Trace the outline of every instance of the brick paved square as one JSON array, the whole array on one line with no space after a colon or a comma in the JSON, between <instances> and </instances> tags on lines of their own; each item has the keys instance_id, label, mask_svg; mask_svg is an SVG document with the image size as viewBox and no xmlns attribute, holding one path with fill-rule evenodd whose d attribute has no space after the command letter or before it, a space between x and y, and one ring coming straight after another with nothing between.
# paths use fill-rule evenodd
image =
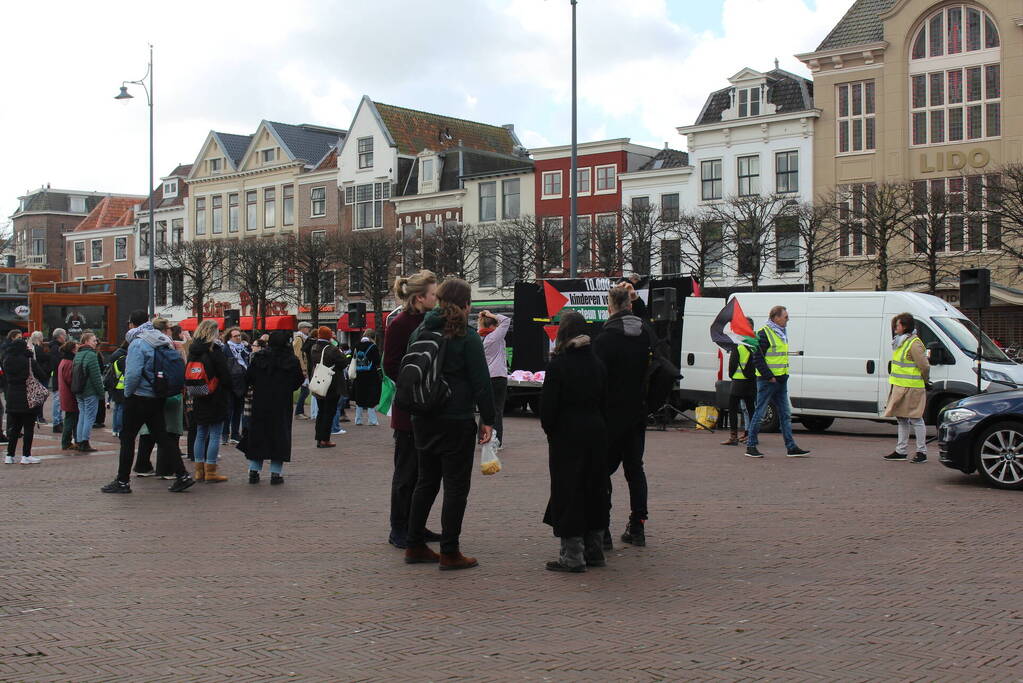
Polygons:
<instances>
[{"instance_id":1,"label":"brick paved square","mask_svg":"<svg viewBox=\"0 0 1023 683\"><path fill-rule=\"evenodd\" d=\"M1019 576L1019 493L992 490L933 461L922 466L879 461L892 448L892 427L839 421L840 433L797 436L813 458L786 460L777 434L764 437L762 462L743 457L739 448L717 446L722 435L688 431L649 432L647 454L652 507L646 549L617 545L607 568L573 576L543 571L558 543L540 521L547 496L546 443L534 418L508 418L503 472L490 478L475 473L463 535L463 549L481 560L479 569L444 574L431 566L407 566L386 541L392 452L390 429L352 426L333 451L313 449L312 424L296 422L296 451L282 487L247 485L241 455L231 446L221 452L230 483L197 485L186 494L170 495L163 480L134 480L132 496L101 495L97 489L114 475L116 445L106 429L94 441L101 452L90 456L59 456L55 434L41 433L37 455L55 455L38 465L1 468L0 681L677 680L1020 680L1023 598ZM618 474L615 489L614 531L620 535L627 514L625 481ZM430 525L439 528L437 504Z\"/></svg>"}]
</instances>

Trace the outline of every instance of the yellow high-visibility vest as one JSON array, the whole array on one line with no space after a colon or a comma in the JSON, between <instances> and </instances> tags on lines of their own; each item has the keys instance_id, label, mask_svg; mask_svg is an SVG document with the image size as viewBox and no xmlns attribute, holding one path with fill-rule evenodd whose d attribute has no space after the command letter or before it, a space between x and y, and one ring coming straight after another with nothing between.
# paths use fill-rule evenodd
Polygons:
<instances>
[{"instance_id":1,"label":"yellow high-visibility vest","mask_svg":"<svg viewBox=\"0 0 1023 683\"><path fill-rule=\"evenodd\" d=\"M737 348L738 356L738 366L735 372L731 376L732 379L737 380L744 380L749 379L743 372L743 368L747 368L749 358L751 354L751 349L744 344L740 344Z\"/></svg>"},{"instance_id":2,"label":"yellow high-visibility vest","mask_svg":"<svg viewBox=\"0 0 1023 683\"><path fill-rule=\"evenodd\" d=\"M925 388L925 382L920 369L913 361L909 352L913 343L922 341L918 336L912 335L895 350L891 364L891 370L889 380L891 385L913 388Z\"/></svg>"},{"instance_id":3,"label":"yellow high-visibility vest","mask_svg":"<svg viewBox=\"0 0 1023 683\"><path fill-rule=\"evenodd\" d=\"M773 329L768 326L764 326L757 332L765 331L769 341L770 345L764 355L765 361L773 376L785 376L789 374L788 343L781 338ZM757 377L762 377L761 372L756 372Z\"/></svg>"}]
</instances>

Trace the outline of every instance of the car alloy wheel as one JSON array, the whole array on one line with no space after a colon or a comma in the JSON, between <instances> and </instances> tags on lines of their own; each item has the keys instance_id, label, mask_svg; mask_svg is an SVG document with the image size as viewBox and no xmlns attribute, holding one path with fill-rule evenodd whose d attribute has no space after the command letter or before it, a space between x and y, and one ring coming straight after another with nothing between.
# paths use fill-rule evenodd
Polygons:
<instances>
[{"instance_id":1,"label":"car alloy wheel","mask_svg":"<svg viewBox=\"0 0 1023 683\"><path fill-rule=\"evenodd\" d=\"M1013 423L1000 423L987 428L981 436L977 457L980 472L987 481L998 488L1015 489L1023 488L1023 426Z\"/></svg>"}]
</instances>

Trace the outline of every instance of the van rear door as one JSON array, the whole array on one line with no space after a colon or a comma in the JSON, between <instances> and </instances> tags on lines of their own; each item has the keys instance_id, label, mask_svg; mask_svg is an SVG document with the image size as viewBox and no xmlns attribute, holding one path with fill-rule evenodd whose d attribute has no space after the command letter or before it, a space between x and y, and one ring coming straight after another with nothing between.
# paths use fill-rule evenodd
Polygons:
<instances>
[{"instance_id":1,"label":"van rear door","mask_svg":"<svg viewBox=\"0 0 1023 683\"><path fill-rule=\"evenodd\" d=\"M680 393L682 399L695 405L702 402L713 404L715 397L715 385L722 367L727 371L727 355L710 339L710 325L725 303L726 299L697 297L690 297L686 299L682 332L681 358L679 367L683 376Z\"/></svg>"},{"instance_id":2,"label":"van rear door","mask_svg":"<svg viewBox=\"0 0 1023 683\"><path fill-rule=\"evenodd\" d=\"M802 381L798 391L791 393L794 412L803 414L860 417L873 417L879 414L879 386L886 373L882 364L887 362L888 355L881 348L882 335L878 328L884 325L884 298L879 296L829 298L831 297L808 297L806 310L801 362L797 366Z\"/></svg>"}]
</instances>

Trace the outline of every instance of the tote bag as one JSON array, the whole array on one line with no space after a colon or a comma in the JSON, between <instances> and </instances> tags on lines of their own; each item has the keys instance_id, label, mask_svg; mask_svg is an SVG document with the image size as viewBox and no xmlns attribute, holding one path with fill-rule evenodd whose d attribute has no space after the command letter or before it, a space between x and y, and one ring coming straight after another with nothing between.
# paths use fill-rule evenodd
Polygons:
<instances>
[{"instance_id":1,"label":"tote bag","mask_svg":"<svg viewBox=\"0 0 1023 683\"><path fill-rule=\"evenodd\" d=\"M30 374L26 381L26 396L28 407L34 409L44 404L50 393L40 381Z\"/></svg>"},{"instance_id":2,"label":"tote bag","mask_svg":"<svg viewBox=\"0 0 1023 683\"><path fill-rule=\"evenodd\" d=\"M321 358L314 371L312 378L309 383L309 390L315 396L322 398L326 397L332 383L334 374L334 370L324 364Z\"/></svg>"}]
</instances>

